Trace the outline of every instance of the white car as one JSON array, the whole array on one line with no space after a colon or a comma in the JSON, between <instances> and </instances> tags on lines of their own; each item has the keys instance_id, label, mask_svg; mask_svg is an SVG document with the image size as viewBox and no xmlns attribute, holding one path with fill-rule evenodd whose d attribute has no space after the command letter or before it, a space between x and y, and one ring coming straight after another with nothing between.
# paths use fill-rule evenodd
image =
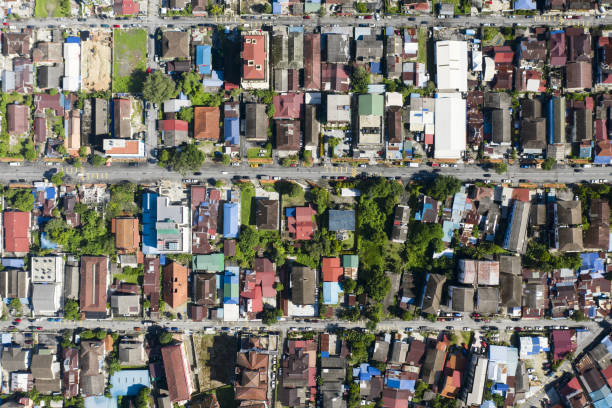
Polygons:
<instances>
[{"instance_id":1,"label":"white car","mask_svg":"<svg viewBox=\"0 0 612 408\"><path fill-rule=\"evenodd\" d=\"M238 162L234 162L233 161L232 166L240 166L240 163Z\"/></svg>"},{"instance_id":2,"label":"white car","mask_svg":"<svg viewBox=\"0 0 612 408\"><path fill-rule=\"evenodd\" d=\"M502 183L507 184L511 184L512 182L512 180L510 179L504 179L503 178Z\"/></svg>"},{"instance_id":3,"label":"white car","mask_svg":"<svg viewBox=\"0 0 612 408\"><path fill-rule=\"evenodd\" d=\"M226 171L222 171L221 174L226 175L229 173Z\"/></svg>"}]
</instances>

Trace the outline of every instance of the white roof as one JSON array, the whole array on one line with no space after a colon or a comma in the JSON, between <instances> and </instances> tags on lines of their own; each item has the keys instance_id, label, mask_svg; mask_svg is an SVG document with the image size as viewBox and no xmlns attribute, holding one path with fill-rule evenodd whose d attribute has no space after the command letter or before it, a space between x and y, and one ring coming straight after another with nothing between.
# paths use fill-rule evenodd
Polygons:
<instances>
[{"instance_id":1,"label":"white roof","mask_svg":"<svg viewBox=\"0 0 612 408\"><path fill-rule=\"evenodd\" d=\"M473 52L472 50L472 70L478 72L478 71L482 71L482 64L483 58L482 53L483 52L474 50Z\"/></svg>"},{"instance_id":2,"label":"white roof","mask_svg":"<svg viewBox=\"0 0 612 408\"><path fill-rule=\"evenodd\" d=\"M63 90L74 91L79 90L80 74L80 44L76 43L63 43L64 67L64 73Z\"/></svg>"},{"instance_id":3,"label":"white roof","mask_svg":"<svg viewBox=\"0 0 612 408\"><path fill-rule=\"evenodd\" d=\"M224 304L223 307L223 320L226 321L237 321L239 318L239 305L235 304Z\"/></svg>"},{"instance_id":4,"label":"white roof","mask_svg":"<svg viewBox=\"0 0 612 408\"><path fill-rule=\"evenodd\" d=\"M401 93L397 92L386 92L385 95L385 106L389 107L390 106L403 106L403 98Z\"/></svg>"},{"instance_id":5,"label":"white roof","mask_svg":"<svg viewBox=\"0 0 612 408\"><path fill-rule=\"evenodd\" d=\"M508 376L515 376L518 364L518 350L513 347L491 345L489 351L488 379L492 380L496 382L505 383Z\"/></svg>"},{"instance_id":6,"label":"white roof","mask_svg":"<svg viewBox=\"0 0 612 408\"><path fill-rule=\"evenodd\" d=\"M434 151L434 157L438 159L457 159L461 158L461 153L466 150L466 101L456 94L438 94L435 103L435 128Z\"/></svg>"},{"instance_id":7,"label":"white roof","mask_svg":"<svg viewBox=\"0 0 612 408\"><path fill-rule=\"evenodd\" d=\"M174 112L178 112L181 108L186 107L190 107L192 102L188 99L173 99L166 101L163 105L164 113Z\"/></svg>"},{"instance_id":8,"label":"white roof","mask_svg":"<svg viewBox=\"0 0 612 408\"><path fill-rule=\"evenodd\" d=\"M351 118L351 99L349 95L327 95L327 121L332 122L350 122Z\"/></svg>"},{"instance_id":9,"label":"white roof","mask_svg":"<svg viewBox=\"0 0 612 408\"><path fill-rule=\"evenodd\" d=\"M437 86L440 91L458 91L463 92L467 91L467 42L463 41L438 41L436 44L436 55L437 73L436 71Z\"/></svg>"}]
</instances>

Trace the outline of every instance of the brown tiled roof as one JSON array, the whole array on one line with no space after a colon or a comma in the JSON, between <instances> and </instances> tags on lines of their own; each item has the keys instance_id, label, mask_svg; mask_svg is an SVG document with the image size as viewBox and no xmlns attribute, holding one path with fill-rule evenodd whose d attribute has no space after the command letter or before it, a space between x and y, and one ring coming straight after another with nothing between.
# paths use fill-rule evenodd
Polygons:
<instances>
[{"instance_id":1,"label":"brown tiled roof","mask_svg":"<svg viewBox=\"0 0 612 408\"><path fill-rule=\"evenodd\" d=\"M108 271L108 258L103 256L81 256L80 303L80 308L81 312L106 314L107 293Z\"/></svg>"},{"instance_id":2,"label":"brown tiled roof","mask_svg":"<svg viewBox=\"0 0 612 408\"><path fill-rule=\"evenodd\" d=\"M14 135L20 135L25 134L29 126L28 124L29 110L28 106L24 105L14 104L9 104L7 107L7 129L9 134Z\"/></svg>"},{"instance_id":3,"label":"brown tiled roof","mask_svg":"<svg viewBox=\"0 0 612 408\"><path fill-rule=\"evenodd\" d=\"M403 139L402 134L402 114L401 107L393 106L388 109L387 116L388 143L401 143Z\"/></svg>"},{"instance_id":4,"label":"brown tiled roof","mask_svg":"<svg viewBox=\"0 0 612 408\"><path fill-rule=\"evenodd\" d=\"M578 62L571 62L566 65L566 88L574 89L575 88L581 89L584 88L590 89L592 86L592 67L590 62L584 61L580 61Z\"/></svg>"},{"instance_id":5,"label":"brown tiled roof","mask_svg":"<svg viewBox=\"0 0 612 408\"><path fill-rule=\"evenodd\" d=\"M178 58L189 58L189 33L181 31L167 31L163 33L162 40L162 57L171 59Z\"/></svg>"},{"instance_id":6,"label":"brown tiled roof","mask_svg":"<svg viewBox=\"0 0 612 408\"><path fill-rule=\"evenodd\" d=\"M140 240L139 231L139 223L137 218L129 217L116 218L112 220L112 229L115 234L115 240L116 248L130 252L137 251L139 247Z\"/></svg>"},{"instance_id":7,"label":"brown tiled roof","mask_svg":"<svg viewBox=\"0 0 612 408\"><path fill-rule=\"evenodd\" d=\"M187 300L188 283L187 282L187 270L185 266L173 261L168 265L165 266L163 270L163 299L170 307L175 308L184 304Z\"/></svg>"},{"instance_id":8,"label":"brown tiled roof","mask_svg":"<svg viewBox=\"0 0 612 408\"><path fill-rule=\"evenodd\" d=\"M189 400L193 389L191 377L191 371L189 366L185 364L186 360L184 345L182 344L169 345L162 348L162 355L168 388L169 395L171 402L176 402Z\"/></svg>"},{"instance_id":9,"label":"brown tiled roof","mask_svg":"<svg viewBox=\"0 0 612 408\"><path fill-rule=\"evenodd\" d=\"M308 90L319 90L321 87L321 35L317 33L310 33L304 35L304 88Z\"/></svg>"},{"instance_id":10,"label":"brown tiled roof","mask_svg":"<svg viewBox=\"0 0 612 408\"><path fill-rule=\"evenodd\" d=\"M273 230L278 229L279 221L279 200L260 199L256 199L256 224L258 229Z\"/></svg>"},{"instance_id":11,"label":"brown tiled roof","mask_svg":"<svg viewBox=\"0 0 612 408\"><path fill-rule=\"evenodd\" d=\"M220 129L219 125L220 119L220 111L218 107L194 107L194 136L196 139L218 141L220 133Z\"/></svg>"},{"instance_id":12,"label":"brown tiled roof","mask_svg":"<svg viewBox=\"0 0 612 408\"><path fill-rule=\"evenodd\" d=\"M293 151L300 151L300 122L297 120L275 120L276 130L276 150Z\"/></svg>"}]
</instances>

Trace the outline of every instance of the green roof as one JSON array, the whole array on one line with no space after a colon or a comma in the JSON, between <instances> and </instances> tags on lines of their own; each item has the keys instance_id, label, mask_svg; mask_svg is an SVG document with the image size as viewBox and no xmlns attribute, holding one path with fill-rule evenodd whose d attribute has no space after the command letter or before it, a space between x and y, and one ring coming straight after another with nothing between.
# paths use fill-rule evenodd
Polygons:
<instances>
[{"instance_id":1,"label":"green roof","mask_svg":"<svg viewBox=\"0 0 612 408\"><path fill-rule=\"evenodd\" d=\"M220 253L204 255L197 255L193 257L192 268L194 270L204 270L214 272L219 272L224 270L224 254Z\"/></svg>"},{"instance_id":2,"label":"green roof","mask_svg":"<svg viewBox=\"0 0 612 408\"><path fill-rule=\"evenodd\" d=\"M343 267L348 268L358 268L359 262L359 260L358 255L343 255L342 259L342 263Z\"/></svg>"},{"instance_id":3,"label":"green roof","mask_svg":"<svg viewBox=\"0 0 612 408\"><path fill-rule=\"evenodd\" d=\"M358 104L359 106L359 115L361 116L370 115L383 116L384 106L384 99L383 95L377 94L365 94L359 96Z\"/></svg>"}]
</instances>

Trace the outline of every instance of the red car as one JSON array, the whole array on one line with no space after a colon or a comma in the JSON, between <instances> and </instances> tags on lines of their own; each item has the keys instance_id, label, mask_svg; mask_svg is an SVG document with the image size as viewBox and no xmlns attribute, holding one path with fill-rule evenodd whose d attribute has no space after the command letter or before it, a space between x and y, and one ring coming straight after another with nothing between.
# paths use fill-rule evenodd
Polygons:
<instances>
[{"instance_id":1,"label":"red car","mask_svg":"<svg viewBox=\"0 0 612 408\"><path fill-rule=\"evenodd\" d=\"M364 16L364 19L372 19L373 18L372 15L368 15Z\"/></svg>"},{"instance_id":2,"label":"red car","mask_svg":"<svg viewBox=\"0 0 612 408\"><path fill-rule=\"evenodd\" d=\"M36 330L40 331L43 330L43 327L39 326L35 328L37 329Z\"/></svg>"},{"instance_id":3,"label":"red car","mask_svg":"<svg viewBox=\"0 0 612 408\"><path fill-rule=\"evenodd\" d=\"M3 26L9 26L9 23L7 22L3 22Z\"/></svg>"},{"instance_id":4,"label":"red car","mask_svg":"<svg viewBox=\"0 0 612 408\"><path fill-rule=\"evenodd\" d=\"M309 19L312 18L308 15L304 15L303 18L305 19Z\"/></svg>"},{"instance_id":5,"label":"red car","mask_svg":"<svg viewBox=\"0 0 612 408\"><path fill-rule=\"evenodd\" d=\"M120 25L116 24L114 24L113 27L116 28L120 28Z\"/></svg>"},{"instance_id":6,"label":"red car","mask_svg":"<svg viewBox=\"0 0 612 408\"><path fill-rule=\"evenodd\" d=\"M17 323L20 323L22 320L20 318L16 318L14 321Z\"/></svg>"}]
</instances>

